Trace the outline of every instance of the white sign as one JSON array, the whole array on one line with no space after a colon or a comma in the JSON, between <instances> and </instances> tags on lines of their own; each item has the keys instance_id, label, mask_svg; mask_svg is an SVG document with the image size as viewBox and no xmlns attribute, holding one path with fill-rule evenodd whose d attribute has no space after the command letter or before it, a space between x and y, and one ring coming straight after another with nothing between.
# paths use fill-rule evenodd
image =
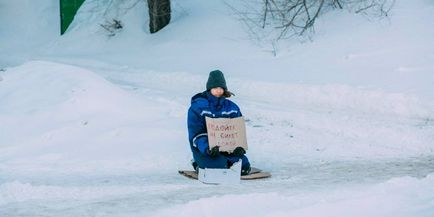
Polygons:
<instances>
[{"instance_id":1,"label":"white sign","mask_svg":"<svg viewBox=\"0 0 434 217\"><path fill-rule=\"evenodd\" d=\"M198 179L200 181L206 184L238 184L240 183L241 173L241 168L242 160L240 159L239 161L235 163L228 169L221 169L207 168L203 169L199 168Z\"/></svg>"}]
</instances>

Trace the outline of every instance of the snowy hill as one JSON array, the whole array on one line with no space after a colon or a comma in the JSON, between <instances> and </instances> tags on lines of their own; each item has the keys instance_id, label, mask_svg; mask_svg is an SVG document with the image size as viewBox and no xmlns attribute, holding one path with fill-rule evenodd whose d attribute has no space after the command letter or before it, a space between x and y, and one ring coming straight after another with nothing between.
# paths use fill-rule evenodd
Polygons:
<instances>
[{"instance_id":1,"label":"snowy hill","mask_svg":"<svg viewBox=\"0 0 434 217\"><path fill-rule=\"evenodd\" d=\"M156 35L147 33L147 11L145 1L124 0L109 4L103 0L85 2L65 36L58 36L58 0L35 1L20 0L0 3L0 38L0 147L0 216L240 216L349 216L432 216L434 185L434 61L434 32L430 22L434 17L434 3L425 0L411 1L398 0L388 20L376 22L344 12L330 13L319 20L313 42L281 41L276 51L265 39L261 42L251 40L243 24L226 3L241 7L237 1L210 1L188 0L172 1L173 15L172 23ZM209 71L217 68L224 72L230 89L237 94L234 98L247 120L248 155L254 165L271 172L274 177L263 181L243 182L237 186L207 186L175 174L178 169L190 169L191 154L188 146L186 116L192 95L203 90ZM125 28L110 37L100 25L113 19L120 19ZM220 207L237 204L230 213Z\"/></svg>"}]
</instances>

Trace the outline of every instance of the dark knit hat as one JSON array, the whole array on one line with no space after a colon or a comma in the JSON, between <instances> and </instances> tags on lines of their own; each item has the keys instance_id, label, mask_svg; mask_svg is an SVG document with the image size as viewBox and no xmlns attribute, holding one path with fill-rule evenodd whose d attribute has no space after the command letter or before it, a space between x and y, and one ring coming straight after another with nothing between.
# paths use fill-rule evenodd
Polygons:
<instances>
[{"instance_id":1,"label":"dark knit hat","mask_svg":"<svg viewBox=\"0 0 434 217\"><path fill-rule=\"evenodd\" d=\"M227 90L226 82L223 73L219 70L215 70L210 72L208 80L206 85L206 89L209 90L213 88L220 87L224 89L225 90Z\"/></svg>"}]
</instances>

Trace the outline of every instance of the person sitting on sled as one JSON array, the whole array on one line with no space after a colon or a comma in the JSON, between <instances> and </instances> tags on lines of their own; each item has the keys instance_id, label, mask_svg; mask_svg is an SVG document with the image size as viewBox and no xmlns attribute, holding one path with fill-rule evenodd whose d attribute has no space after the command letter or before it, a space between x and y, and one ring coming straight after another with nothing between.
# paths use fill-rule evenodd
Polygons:
<instances>
[{"instance_id":1,"label":"person sitting on sled","mask_svg":"<svg viewBox=\"0 0 434 217\"><path fill-rule=\"evenodd\" d=\"M190 145L194 160L192 164L195 170L198 168L228 168L232 166L232 164L242 159L242 166L241 175L248 175L251 169L249 161L245 154L246 152L244 148L240 147L236 147L232 153L220 152L218 145L209 150L208 138L205 117L216 118L234 118L242 116L240 109L235 103L227 99L233 94L228 91L223 73L219 70L215 70L210 72L208 80L206 84L206 91L194 95L191 100L191 105L188 111L188 129Z\"/></svg>"}]
</instances>

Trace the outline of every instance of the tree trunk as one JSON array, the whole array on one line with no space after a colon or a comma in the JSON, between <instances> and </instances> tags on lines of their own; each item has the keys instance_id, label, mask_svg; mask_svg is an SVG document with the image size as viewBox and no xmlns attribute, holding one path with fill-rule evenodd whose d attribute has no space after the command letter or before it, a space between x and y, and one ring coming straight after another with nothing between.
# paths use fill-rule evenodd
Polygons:
<instances>
[{"instance_id":1,"label":"tree trunk","mask_svg":"<svg viewBox=\"0 0 434 217\"><path fill-rule=\"evenodd\" d=\"M170 0L147 0L148 2L149 13L150 21L149 25L151 34L152 33L154 33L160 30L164 27L169 24L171 17L171 15Z\"/></svg>"}]
</instances>

